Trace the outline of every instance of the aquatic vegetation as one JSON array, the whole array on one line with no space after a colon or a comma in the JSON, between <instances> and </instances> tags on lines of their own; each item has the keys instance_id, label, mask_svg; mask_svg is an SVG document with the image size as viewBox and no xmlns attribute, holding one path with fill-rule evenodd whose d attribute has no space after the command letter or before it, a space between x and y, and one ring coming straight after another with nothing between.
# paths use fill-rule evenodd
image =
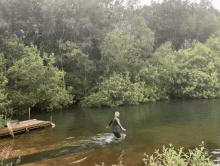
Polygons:
<instances>
[{"instance_id":1,"label":"aquatic vegetation","mask_svg":"<svg viewBox=\"0 0 220 166\"><path fill-rule=\"evenodd\" d=\"M155 152L157 155L155 158L152 154L150 157L148 155L144 154L145 158L142 160L144 161L146 166L148 165L151 166L165 166L169 165L178 166L176 165L182 166L195 165L212 166L212 160L210 160L210 157L204 147L204 142L201 142L203 143L199 146L201 147L200 149L196 148L193 150L187 150L190 152L186 153L182 150L185 148L181 147L178 151L175 151L173 146L171 143L169 148L167 148L164 146L161 154L160 155L159 150L155 150Z\"/></svg>"}]
</instances>

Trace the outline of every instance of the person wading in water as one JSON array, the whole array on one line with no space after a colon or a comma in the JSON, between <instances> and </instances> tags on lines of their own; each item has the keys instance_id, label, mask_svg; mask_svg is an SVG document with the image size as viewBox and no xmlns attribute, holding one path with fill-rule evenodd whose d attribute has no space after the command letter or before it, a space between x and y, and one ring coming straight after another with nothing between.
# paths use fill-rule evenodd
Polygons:
<instances>
[{"instance_id":1,"label":"person wading in water","mask_svg":"<svg viewBox=\"0 0 220 166\"><path fill-rule=\"evenodd\" d=\"M112 118L109 124L106 128L109 128L112 123L113 123L113 133L117 138L121 138L121 129L125 131L127 130L125 129L121 126L120 121L118 118L120 114L119 112L115 112L115 117Z\"/></svg>"}]
</instances>

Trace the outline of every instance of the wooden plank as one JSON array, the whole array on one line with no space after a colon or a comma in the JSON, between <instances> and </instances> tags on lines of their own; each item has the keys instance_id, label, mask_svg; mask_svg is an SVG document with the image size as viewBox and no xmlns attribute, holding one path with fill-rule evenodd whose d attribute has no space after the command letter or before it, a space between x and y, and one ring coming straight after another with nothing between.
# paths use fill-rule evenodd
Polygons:
<instances>
[{"instance_id":1,"label":"wooden plank","mask_svg":"<svg viewBox=\"0 0 220 166\"><path fill-rule=\"evenodd\" d=\"M48 125L54 126L53 125L50 121L33 120L28 120L26 121L19 122L15 123L12 123L11 126L13 130L14 133L16 133L27 130L34 129L47 126ZM10 134L9 130L6 126L6 128L0 129L0 136L2 136Z\"/></svg>"}]
</instances>

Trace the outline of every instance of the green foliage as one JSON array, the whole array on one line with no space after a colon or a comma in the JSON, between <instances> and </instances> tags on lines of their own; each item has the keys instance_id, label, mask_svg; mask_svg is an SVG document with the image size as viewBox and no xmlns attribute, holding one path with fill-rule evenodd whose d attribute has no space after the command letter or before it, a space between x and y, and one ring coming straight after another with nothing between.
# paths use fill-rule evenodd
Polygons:
<instances>
[{"instance_id":1,"label":"green foliage","mask_svg":"<svg viewBox=\"0 0 220 166\"><path fill-rule=\"evenodd\" d=\"M96 106L115 106L131 104L137 104L140 102L146 102L148 99L144 97L144 92L143 94L144 87L144 83L131 83L130 78L128 72L124 77L122 74L118 74L114 73L110 78L102 79L104 80L100 83L99 83L97 87L98 91L95 93L93 93L87 97L82 101L82 105L85 106L89 107Z\"/></svg>"},{"instance_id":2,"label":"green foliage","mask_svg":"<svg viewBox=\"0 0 220 166\"><path fill-rule=\"evenodd\" d=\"M212 34L210 38L207 40L206 45L206 46L212 50L216 57L217 56L219 59L220 57L220 48L219 46L220 42L220 30Z\"/></svg>"},{"instance_id":3,"label":"green foliage","mask_svg":"<svg viewBox=\"0 0 220 166\"><path fill-rule=\"evenodd\" d=\"M144 153L144 158L143 160L146 166L212 166L213 164L211 159L210 161L210 156L207 151L204 147L204 142L202 142L201 146L200 144L200 149L196 148L193 150L188 149L189 152L184 151L184 148L182 147L176 151L174 148L172 144L171 143L169 148L166 148L164 145L163 148L162 153L159 152L159 148L158 150L155 150L156 156L152 155L150 157ZM122 162L123 162L122 154L120 157L120 163L116 165L111 165L114 166L123 166ZM95 166L106 166L104 162L100 165L95 163Z\"/></svg>"},{"instance_id":4,"label":"green foliage","mask_svg":"<svg viewBox=\"0 0 220 166\"><path fill-rule=\"evenodd\" d=\"M116 31L108 34L103 43L101 47L102 47L102 63L106 68L106 72L110 74L109 75L113 74L114 70L116 72L120 72L124 73L129 70L128 68L129 66L137 57L131 53L129 53L130 51L128 50L135 51L133 46L134 40L134 36L132 36L128 33L121 31Z\"/></svg>"},{"instance_id":5,"label":"green foliage","mask_svg":"<svg viewBox=\"0 0 220 166\"><path fill-rule=\"evenodd\" d=\"M143 89L144 95L148 100L149 101L155 101L163 99L168 99L167 91L166 87L162 86L162 83L160 79L160 75L157 71L154 66L150 65L149 66L140 70L137 76L137 79L145 83L145 88Z\"/></svg>"},{"instance_id":6,"label":"green foliage","mask_svg":"<svg viewBox=\"0 0 220 166\"><path fill-rule=\"evenodd\" d=\"M212 6L211 1L201 1L200 3L187 1L188 0L168 0L160 2L154 2L148 7L143 8L142 16L149 22L148 27L155 32L155 49L159 48L163 44L168 41L172 42L173 46L175 50L179 50L184 41L189 39L198 41L203 43L209 38L211 34L219 30L220 26L220 22L218 18L219 12Z\"/></svg>"},{"instance_id":7,"label":"green foliage","mask_svg":"<svg viewBox=\"0 0 220 166\"><path fill-rule=\"evenodd\" d=\"M34 106L38 103L42 103L42 109L53 109L54 107L59 108L63 105L67 105L67 104L72 102L72 96L67 93L69 92L65 89L65 85L62 79L64 75L64 72L59 71L58 68L54 67L55 59L53 54L49 55L48 56L45 52L41 58L40 53L35 46L31 45L30 47L24 47L24 54L22 55L20 60L14 61L14 65L8 69L8 75L11 80L14 80L14 84L12 86L10 90L9 97L13 102L14 105L23 105Z\"/></svg>"},{"instance_id":8,"label":"green foliage","mask_svg":"<svg viewBox=\"0 0 220 166\"><path fill-rule=\"evenodd\" d=\"M11 114L11 110L12 111L10 107L11 101L12 100L8 100L7 95L8 97L8 94L6 90L7 87L6 86L8 82L8 80L6 76L6 72L5 59L3 55L4 54L0 54L0 113L3 114L1 113L7 114Z\"/></svg>"},{"instance_id":9,"label":"green foliage","mask_svg":"<svg viewBox=\"0 0 220 166\"><path fill-rule=\"evenodd\" d=\"M71 86L73 88L70 94L74 94L76 100L82 100L83 97L87 96L87 95L93 84L94 79L93 75L95 70L96 69L93 61L89 60L89 59L88 55L85 55L76 45L76 44L69 41L60 44L61 53L62 53L61 57L57 58L57 66L61 66L59 67L62 68L61 63L63 66L63 69L66 73L65 77L65 82L67 86Z\"/></svg>"},{"instance_id":10,"label":"green foliage","mask_svg":"<svg viewBox=\"0 0 220 166\"><path fill-rule=\"evenodd\" d=\"M152 154L150 157L148 155L144 154L145 158L143 160L145 163L145 165L154 166L182 166L195 165L208 166L212 166L212 162L210 159L211 155L210 157L207 153L207 151L204 151L204 142L202 142L201 147L200 149L196 148L194 150L190 150L190 148L188 153L186 153L183 151L183 147L181 148L177 151L175 151L171 143L169 148L167 148L164 146L161 154L160 155L159 150L155 150L155 152L157 156L155 158Z\"/></svg>"},{"instance_id":11,"label":"green foliage","mask_svg":"<svg viewBox=\"0 0 220 166\"><path fill-rule=\"evenodd\" d=\"M0 79L0 113L10 115L13 109L26 111L28 107L39 105L44 109L50 109L71 103L73 98L79 101L84 99L83 104L89 106L114 106L126 104L136 104L141 102L161 100L171 98L214 98L219 97L220 51L220 37L219 33L220 23L218 17L220 13L214 8L209 0L191 3L185 0L167 0L160 3L154 1L148 6L138 6L138 0L129 0L125 7L123 1L103 0L90 1L82 0L69 1L27 0L23 1L11 0L0 0L0 48L2 55ZM97 78L104 77L101 82ZM114 80L118 78L121 82ZM140 92L139 96L135 92Z\"/></svg>"},{"instance_id":12,"label":"green foliage","mask_svg":"<svg viewBox=\"0 0 220 166\"><path fill-rule=\"evenodd\" d=\"M132 78L136 74L135 71L138 70L141 59L145 59L151 55L153 49L154 39L154 33L148 28L146 23L143 17L134 17L128 25L122 27L121 28L107 34L101 46L102 59L101 60L105 73L103 74L110 76L113 72L117 72L125 74L127 72L131 72Z\"/></svg>"},{"instance_id":13,"label":"green foliage","mask_svg":"<svg viewBox=\"0 0 220 166\"><path fill-rule=\"evenodd\" d=\"M139 79L145 82L146 86L155 87L150 89L155 89L154 93L157 97L154 98L157 100L161 99L174 98L214 98L219 97L220 79L219 75L220 59L215 50L212 51L207 45L218 45L213 43L214 39L210 38L206 45L200 43L186 44L184 49L179 50L178 52L172 49L172 45L170 43L166 43L159 48L154 54L152 58L147 61L146 66L141 69L137 77ZM217 39L214 40L217 42Z\"/></svg>"},{"instance_id":14,"label":"green foliage","mask_svg":"<svg viewBox=\"0 0 220 166\"><path fill-rule=\"evenodd\" d=\"M218 17L215 12L211 11L207 11L209 12L205 12L205 14L205 16L201 19L199 23L197 23L197 26L200 27L196 29L198 29L197 36L198 34L198 39L199 41L204 43L210 36L210 35L218 30L219 30L220 25L220 21L219 21ZM196 19L200 19L199 16L197 16L198 18ZM201 13L197 14L200 15L201 15ZM201 11L202 12L204 12L204 11L205 10ZM202 10L201 8L200 10Z\"/></svg>"},{"instance_id":15,"label":"green foliage","mask_svg":"<svg viewBox=\"0 0 220 166\"><path fill-rule=\"evenodd\" d=\"M138 76L140 80L145 82L146 85L151 92L149 96L155 101L155 100L168 99L169 97L169 93L172 87L175 75L176 70L175 56L175 52L172 48L170 43L166 43L160 47L154 54L153 57L146 61L146 65L140 70Z\"/></svg>"},{"instance_id":16,"label":"green foliage","mask_svg":"<svg viewBox=\"0 0 220 166\"><path fill-rule=\"evenodd\" d=\"M1 42L7 35L9 27L9 25L3 18L1 10L0 13L0 44ZM1 2L0 4L1 6Z\"/></svg>"},{"instance_id":17,"label":"green foliage","mask_svg":"<svg viewBox=\"0 0 220 166\"><path fill-rule=\"evenodd\" d=\"M132 68L132 64L129 69L127 65L129 61L126 57L127 53L124 54L124 57L119 60L122 53L119 54L120 56L114 56L123 50L123 44L115 45L113 51L106 52L108 60L106 63L107 66L111 66L111 68L107 67L106 72L122 71L122 73L131 72L130 77L124 77L121 75L112 74L109 78L107 73L105 79L96 87L98 90L94 92L84 99L83 104L85 106L115 106L127 104L136 104L141 102L162 100L172 98L215 98L220 97L220 52L218 47L220 44L220 36L218 31L204 44L193 41L192 42L188 41L183 45L183 48L178 51L173 50L171 42L167 42L155 51L152 57L144 61L137 58L133 64L136 68ZM112 44L118 42L118 36L116 34ZM141 93L138 97L134 92ZM129 56L130 60L135 57ZM110 57L115 57L111 59ZM128 93L130 97L127 96Z\"/></svg>"},{"instance_id":18,"label":"green foliage","mask_svg":"<svg viewBox=\"0 0 220 166\"><path fill-rule=\"evenodd\" d=\"M0 116L0 128L2 128L6 126L7 122L12 123L18 122L18 120L12 120L11 118L7 118L5 121L4 116L3 114L1 115Z\"/></svg>"},{"instance_id":19,"label":"green foliage","mask_svg":"<svg viewBox=\"0 0 220 166\"><path fill-rule=\"evenodd\" d=\"M3 128L5 124L5 120L2 118L5 116L1 115L0 116L0 128Z\"/></svg>"},{"instance_id":20,"label":"green foliage","mask_svg":"<svg viewBox=\"0 0 220 166\"><path fill-rule=\"evenodd\" d=\"M219 76L220 72L219 68L220 64L219 59L210 48L206 47L204 44L198 43L195 47L194 49L180 50L178 53L177 57L178 70L176 74L175 85L174 83L175 91L182 94L182 97L193 98L214 98L219 97L220 80ZM174 96L176 96L175 93Z\"/></svg>"},{"instance_id":21,"label":"green foliage","mask_svg":"<svg viewBox=\"0 0 220 166\"><path fill-rule=\"evenodd\" d=\"M6 41L3 47L4 56L7 58L5 60L2 54L1 59L1 76L0 74L1 81L0 102L1 112L8 116L11 112L12 114L12 109L16 110L20 111L27 110L27 108L31 106L40 105L42 109L46 109L61 108L62 105L66 105L73 102L73 95L70 94L71 88L66 89L65 84L63 80L65 73L61 71L56 67L54 66L55 62L55 58L53 54L49 55L45 53L40 53L36 46L32 45L28 46L24 46L17 38L13 38ZM3 108L8 109L5 112Z\"/></svg>"}]
</instances>

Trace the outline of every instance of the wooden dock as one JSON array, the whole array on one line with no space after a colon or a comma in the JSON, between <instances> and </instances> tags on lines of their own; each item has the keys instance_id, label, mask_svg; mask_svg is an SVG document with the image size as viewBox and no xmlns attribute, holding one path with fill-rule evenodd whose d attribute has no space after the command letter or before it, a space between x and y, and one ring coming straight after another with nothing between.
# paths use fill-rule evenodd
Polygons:
<instances>
[{"instance_id":1,"label":"wooden dock","mask_svg":"<svg viewBox=\"0 0 220 166\"><path fill-rule=\"evenodd\" d=\"M34 120L29 120L13 123L11 123L9 127L7 127L0 129L0 136L11 135L13 136L13 134L14 133L16 133L24 131L29 131L29 130L38 128L43 127L50 126L55 127L55 124L49 121L45 121L33 119ZM9 130L11 128L13 130L13 133Z\"/></svg>"}]
</instances>

